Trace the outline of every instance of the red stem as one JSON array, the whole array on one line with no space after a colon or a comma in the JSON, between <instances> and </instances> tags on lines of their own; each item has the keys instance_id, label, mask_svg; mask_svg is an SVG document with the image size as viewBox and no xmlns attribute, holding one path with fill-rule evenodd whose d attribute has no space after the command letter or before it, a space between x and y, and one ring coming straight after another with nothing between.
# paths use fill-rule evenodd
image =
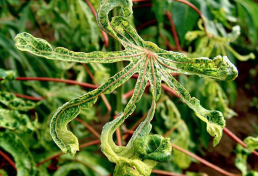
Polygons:
<instances>
[{"instance_id":1,"label":"red stem","mask_svg":"<svg viewBox=\"0 0 258 176\"><path fill-rule=\"evenodd\" d=\"M13 93L16 97L23 98L36 101L40 101L45 99L47 97L34 97L26 95L15 93Z\"/></svg>"},{"instance_id":2,"label":"red stem","mask_svg":"<svg viewBox=\"0 0 258 176\"><path fill-rule=\"evenodd\" d=\"M100 139L100 134L93 128L85 122L82 120L78 118L75 118L75 120L82 124L91 132L99 139Z\"/></svg>"},{"instance_id":3,"label":"red stem","mask_svg":"<svg viewBox=\"0 0 258 176\"><path fill-rule=\"evenodd\" d=\"M175 1L183 3L187 5L197 12L201 19L202 19L205 32L207 36L210 36L207 31L207 30L204 18L200 11L196 6L189 2L185 0L173 0ZM133 3L137 2L141 2L152 1L150 0L132 0Z\"/></svg>"},{"instance_id":4,"label":"red stem","mask_svg":"<svg viewBox=\"0 0 258 176\"><path fill-rule=\"evenodd\" d=\"M109 43L107 34L103 31L101 31L104 41L104 42L106 46L107 49L109 47ZM87 0L84 1L88 4L88 5L90 8L92 12L95 17L96 20L97 16L97 15L95 10L91 3Z\"/></svg>"},{"instance_id":5,"label":"red stem","mask_svg":"<svg viewBox=\"0 0 258 176\"><path fill-rule=\"evenodd\" d=\"M241 176L241 175L230 173L226 171L211 163L207 161L192 153L176 145L172 144L172 146L173 148L182 152L197 160L207 166L227 176Z\"/></svg>"},{"instance_id":6,"label":"red stem","mask_svg":"<svg viewBox=\"0 0 258 176\"><path fill-rule=\"evenodd\" d=\"M102 94L100 95L104 103L105 104L108 111L109 112L111 112L112 109L111 106L106 97L104 94ZM91 78L93 80L94 84L98 86L98 85L93 75L86 64L84 63L82 63L82 64Z\"/></svg>"},{"instance_id":7,"label":"red stem","mask_svg":"<svg viewBox=\"0 0 258 176\"><path fill-rule=\"evenodd\" d=\"M79 85L83 87L94 89L98 88L98 86L92 84L79 82L78 81L63 79L54 78L42 77L18 77L14 80L27 81L46 81L61 82L74 85ZM3 79L1 78L0 78L1 81Z\"/></svg>"},{"instance_id":8,"label":"red stem","mask_svg":"<svg viewBox=\"0 0 258 176\"><path fill-rule=\"evenodd\" d=\"M36 167L37 167L47 162L48 161L53 160L51 159L57 158L62 155L65 154L67 153L65 153L61 152L51 157L44 160L36 165ZM94 141L88 142L80 145L79 147L80 149L86 147L97 144L101 143L100 142L100 140L96 140Z\"/></svg>"},{"instance_id":9,"label":"red stem","mask_svg":"<svg viewBox=\"0 0 258 176\"><path fill-rule=\"evenodd\" d=\"M141 30L142 28L146 28L145 27L150 25L154 23L157 23L157 20L155 19L150 21L149 21L136 28L137 30Z\"/></svg>"},{"instance_id":10,"label":"red stem","mask_svg":"<svg viewBox=\"0 0 258 176\"><path fill-rule=\"evenodd\" d=\"M166 11L165 13L169 20L171 26L171 30L176 44L176 47L178 51L182 51L182 50L179 40L175 25L173 20L172 15L170 12Z\"/></svg>"},{"instance_id":11,"label":"red stem","mask_svg":"<svg viewBox=\"0 0 258 176\"><path fill-rule=\"evenodd\" d=\"M187 5L197 12L197 13L202 20L203 21L203 25L205 32L207 36L210 36L207 31L207 30L204 18L202 14L198 8L196 6L189 2L185 0L175 0L175 1L183 3Z\"/></svg>"},{"instance_id":12,"label":"red stem","mask_svg":"<svg viewBox=\"0 0 258 176\"><path fill-rule=\"evenodd\" d=\"M4 158L6 159L4 160L7 160L13 168L17 171L17 169L14 162L9 158L9 156L4 153L5 152L0 151L0 155Z\"/></svg>"},{"instance_id":13,"label":"red stem","mask_svg":"<svg viewBox=\"0 0 258 176\"><path fill-rule=\"evenodd\" d=\"M133 126L133 127L126 131L126 134L123 135L123 140L125 140L128 136L129 138L129 135L134 133L134 131L137 127L146 117L148 113L147 111Z\"/></svg>"},{"instance_id":14,"label":"red stem","mask_svg":"<svg viewBox=\"0 0 258 176\"><path fill-rule=\"evenodd\" d=\"M122 141L121 138L122 140L120 128L119 126L116 130L116 133L118 146L122 146ZM116 117L118 116L114 116L114 119L118 118Z\"/></svg>"},{"instance_id":15,"label":"red stem","mask_svg":"<svg viewBox=\"0 0 258 176\"><path fill-rule=\"evenodd\" d=\"M151 0L132 0L133 3L140 2L146 2Z\"/></svg>"},{"instance_id":16,"label":"red stem","mask_svg":"<svg viewBox=\"0 0 258 176\"><path fill-rule=\"evenodd\" d=\"M228 129L225 127L224 127L223 131L231 138L238 143L244 147L247 148L247 145L240 139ZM258 157L258 152L255 151L251 152L256 156Z\"/></svg>"},{"instance_id":17,"label":"red stem","mask_svg":"<svg viewBox=\"0 0 258 176\"><path fill-rule=\"evenodd\" d=\"M134 6L133 9L135 9L145 7L152 7L152 4L142 4L140 5Z\"/></svg>"},{"instance_id":18,"label":"red stem","mask_svg":"<svg viewBox=\"0 0 258 176\"><path fill-rule=\"evenodd\" d=\"M102 142L99 140L96 140L89 142L79 145L79 147L80 149L86 147L93 145L99 144Z\"/></svg>"},{"instance_id":19,"label":"red stem","mask_svg":"<svg viewBox=\"0 0 258 176\"><path fill-rule=\"evenodd\" d=\"M124 98L126 99L132 96L135 90L136 89L133 89L123 95ZM149 81L146 86L146 88L150 86L150 85Z\"/></svg>"},{"instance_id":20,"label":"red stem","mask_svg":"<svg viewBox=\"0 0 258 176\"><path fill-rule=\"evenodd\" d=\"M185 176L187 175L181 174L179 174L166 171L158 170L152 170L152 174L153 173L161 175L172 176Z\"/></svg>"},{"instance_id":21,"label":"red stem","mask_svg":"<svg viewBox=\"0 0 258 176\"><path fill-rule=\"evenodd\" d=\"M37 167L53 159L57 158L62 155L66 153L61 152L51 157L44 160L36 165L36 167Z\"/></svg>"},{"instance_id":22,"label":"red stem","mask_svg":"<svg viewBox=\"0 0 258 176\"><path fill-rule=\"evenodd\" d=\"M170 93L178 98L180 98L180 96L173 90L164 84L162 82L161 86L164 90Z\"/></svg>"}]
</instances>

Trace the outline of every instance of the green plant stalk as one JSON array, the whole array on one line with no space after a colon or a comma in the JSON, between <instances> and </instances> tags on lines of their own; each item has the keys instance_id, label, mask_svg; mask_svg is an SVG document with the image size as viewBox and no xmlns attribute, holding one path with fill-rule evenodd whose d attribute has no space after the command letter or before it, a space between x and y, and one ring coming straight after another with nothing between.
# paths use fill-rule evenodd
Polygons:
<instances>
[{"instance_id":1,"label":"green plant stalk","mask_svg":"<svg viewBox=\"0 0 258 176\"><path fill-rule=\"evenodd\" d=\"M123 111L123 106L122 102L124 101L122 101L123 95L123 85L122 85L116 89L116 110L115 108L116 113L114 114L118 115L122 113ZM116 63L115 64L115 70L114 68L115 73L116 73L122 70L123 68L123 62L118 62ZM118 40L114 40L115 51L121 51L122 49L120 42ZM120 9L118 8L114 8L113 13L114 18L115 16L119 16L120 14Z\"/></svg>"}]
</instances>

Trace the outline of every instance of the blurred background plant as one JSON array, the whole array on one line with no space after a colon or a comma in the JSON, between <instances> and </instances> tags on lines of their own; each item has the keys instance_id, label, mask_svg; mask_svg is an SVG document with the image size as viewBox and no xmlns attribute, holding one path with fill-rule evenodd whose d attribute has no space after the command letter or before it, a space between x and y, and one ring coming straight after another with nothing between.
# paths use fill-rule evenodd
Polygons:
<instances>
[{"instance_id":1,"label":"blurred background plant","mask_svg":"<svg viewBox=\"0 0 258 176\"><path fill-rule=\"evenodd\" d=\"M53 114L62 104L95 88L107 80L121 66L109 64L80 64L55 61L39 58L25 52L20 52L15 48L13 38L20 32L28 32L37 37L47 40L54 46L62 46L70 50L88 52L99 50L106 51L119 49L114 40L101 32L95 20L94 12L99 4L99 0L46 0L36 1L0 0L0 132L0 156L0 175L16 175L16 171L11 167L18 169L18 174L39 175L79 175L108 175L113 171L114 165L103 156L100 151L98 138L104 124L116 115L116 107L123 106L131 94L135 80L131 78L122 89L110 95L103 96L94 107L83 111L69 126L80 140L81 150L74 158L66 154L62 155L49 134L49 123ZM157 109L153 123L153 132L170 137L174 146L172 158L168 162L157 165L152 175L168 175L174 173L189 175L231 175L227 173L214 171L214 167L208 168L196 157L190 157L184 150L194 153L215 164L220 168L233 173L241 173L245 175L258 175L257 155L256 151L258 144L257 140L258 130L258 62L255 58L258 54L258 6L256 1L248 0L154 0L150 1L142 0L134 0L134 12L132 20L142 38L154 42L164 49L182 52L190 57L207 57L212 58L218 55L226 55L239 68L239 77L233 82L222 82L200 77L180 75L176 76L179 81L193 96L198 98L203 106L208 109L221 111L227 120L227 128L220 144L215 148L211 147L210 137L206 131L205 123L201 122L187 106L182 103L171 91L164 87L161 98L157 104ZM118 142L125 144L135 126L145 115L151 103L151 96L147 89L135 112L116 136ZM241 146L232 139L237 136L242 140L249 136ZM123 101L119 101L119 95L123 93ZM232 135L228 129L237 135Z\"/></svg>"}]
</instances>

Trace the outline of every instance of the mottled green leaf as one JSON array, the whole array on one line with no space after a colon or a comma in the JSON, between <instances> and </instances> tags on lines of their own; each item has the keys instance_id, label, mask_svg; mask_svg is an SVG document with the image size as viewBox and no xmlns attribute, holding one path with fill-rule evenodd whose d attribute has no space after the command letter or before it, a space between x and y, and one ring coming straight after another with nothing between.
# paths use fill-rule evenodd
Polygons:
<instances>
[{"instance_id":1,"label":"mottled green leaf","mask_svg":"<svg viewBox=\"0 0 258 176\"><path fill-rule=\"evenodd\" d=\"M0 78L5 79L3 80L7 79L5 80L11 80L15 79L15 72L12 70L5 70L0 68Z\"/></svg>"},{"instance_id":2,"label":"mottled green leaf","mask_svg":"<svg viewBox=\"0 0 258 176\"><path fill-rule=\"evenodd\" d=\"M115 89L126 82L134 73L138 73L139 75L132 98L127 104L122 114L116 119L106 124L103 129L101 136L101 148L103 152L111 162L117 163L115 170L114 175L150 175L152 169L157 163L168 159L171 151L171 146L168 139L153 135L148 136L151 129L150 122L154 115L157 100L159 99L161 91L161 80L165 81L195 113L197 116L207 124L207 130L214 138L214 145L217 145L222 135L222 130L225 125L225 122L222 113L218 111L211 111L204 109L196 98L191 98L190 94L176 80L170 73L178 73L212 78L222 80L232 80L236 78L238 74L236 67L232 64L226 56L218 56L213 59L203 57L190 59L186 55L179 53L160 49L155 43L144 41L133 27L129 18L132 13L132 0L102 0L99 7L97 15L97 21L101 29L119 41L124 47L125 51L109 52L104 52L96 51L88 53L74 52L61 47L54 49L44 40L36 38L27 33L21 33L16 36L15 40L17 48L21 50L30 52L36 55L50 59L87 63L91 62L108 63L120 61L129 61L130 63L123 69L98 88L78 98L71 100L58 109L51 120L50 131L53 139L63 152L68 152L74 155L79 149L78 139L67 128L67 124L77 116L82 109L90 108L96 101L99 95L112 93ZM130 140L126 146L116 146L113 140L113 133L135 109L135 105L141 98L148 81L150 84L150 89L152 96L152 105L146 118L138 127ZM113 17L110 23L108 13L116 6L121 6L122 16ZM155 144L151 150L147 149L154 143Z\"/></svg>"},{"instance_id":3,"label":"mottled green leaf","mask_svg":"<svg viewBox=\"0 0 258 176\"><path fill-rule=\"evenodd\" d=\"M245 148L239 144L237 144L236 151L236 155L235 164L237 168L241 171L243 176L257 176L258 174L258 172L256 171L248 171L247 165L247 161L248 157L251 153L251 151L249 149Z\"/></svg>"},{"instance_id":4,"label":"mottled green leaf","mask_svg":"<svg viewBox=\"0 0 258 176\"><path fill-rule=\"evenodd\" d=\"M20 98L18 98L13 94L8 92L2 91L0 91L0 103L4 104L4 105L13 110L27 111L35 108L37 104L33 102L29 101L26 101Z\"/></svg>"},{"instance_id":5,"label":"mottled green leaf","mask_svg":"<svg viewBox=\"0 0 258 176\"><path fill-rule=\"evenodd\" d=\"M230 46L230 42L234 42L240 35L240 27L238 26L233 26L231 33L226 33L226 29L220 24L215 24L214 22L210 21L208 23L212 23L216 32L207 31L209 32L211 36L206 36L204 29L197 31L193 31L187 32L185 36L186 40L190 41L190 42L194 40L194 39L198 39L198 44L196 48L196 51L190 54L189 57L197 57L202 56L209 57L213 54L216 53L216 55L226 55L226 50L227 50L240 61L246 61L250 59L255 59L255 57L254 53L251 53L247 55L241 55L237 52ZM217 32L220 31L221 35Z\"/></svg>"},{"instance_id":6,"label":"mottled green leaf","mask_svg":"<svg viewBox=\"0 0 258 176\"><path fill-rule=\"evenodd\" d=\"M4 150L12 155L14 159L16 168L17 168L17 175L20 176L34 176L36 172L36 165L33 158L31 154L20 138L13 133L3 132L1 132L0 135L0 148L1 146Z\"/></svg>"},{"instance_id":7,"label":"mottled green leaf","mask_svg":"<svg viewBox=\"0 0 258 176\"><path fill-rule=\"evenodd\" d=\"M26 114L22 114L15 110L12 110L0 109L0 127L2 127L13 130L18 130L27 131L29 130L34 131L37 127L37 121L36 119L33 123L32 121Z\"/></svg>"},{"instance_id":8,"label":"mottled green leaf","mask_svg":"<svg viewBox=\"0 0 258 176\"><path fill-rule=\"evenodd\" d=\"M257 150L258 148L258 137L254 138L255 137L247 137L244 141L247 145L247 147L250 151Z\"/></svg>"},{"instance_id":9,"label":"mottled green leaf","mask_svg":"<svg viewBox=\"0 0 258 176\"><path fill-rule=\"evenodd\" d=\"M163 134L169 131L169 130L173 130L174 131L169 134L167 134L167 137L170 137L172 143L178 146L187 150L189 146L190 142L190 134L188 129L186 125L182 119L180 114L177 108L174 103L170 100L168 96L161 96L161 97L157 104L157 114L155 114L156 120L159 123L153 128L160 133L158 134ZM191 163L191 158L187 155L184 153L177 150L172 151L173 160L173 164L175 164L179 166L179 167L183 169L188 168ZM164 121L161 125L159 121ZM165 127L164 129L163 125L164 123ZM161 118L162 119L157 119L157 118Z\"/></svg>"},{"instance_id":10,"label":"mottled green leaf","mask_svg":"<svg viewBox=\"0 0 258 176\"><path fill-rule=\"evenodd\" d=\"M210 109L214 110L218 110L222 112L226 119L229 119L237 115L238 114L228 107L229 105L229 101L225 93L218 83L214 80L208 78L206 79L205 80L205 84L201 90L200 88L200 91L205 98L206 96L206 102L205 107L207 107Z\"/></svg>"}]
</instances>

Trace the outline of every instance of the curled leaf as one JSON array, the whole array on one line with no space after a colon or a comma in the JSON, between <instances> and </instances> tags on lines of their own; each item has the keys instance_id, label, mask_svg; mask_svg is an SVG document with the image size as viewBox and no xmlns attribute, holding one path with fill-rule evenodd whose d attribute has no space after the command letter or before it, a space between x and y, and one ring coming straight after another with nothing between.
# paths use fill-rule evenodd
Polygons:
<instances>
[{"instance_id":1,"label":"curled leaf","mask_svg":"<svg viewBox=\"0 0 258 176\"><path fill-rule=\"evenodd\" d=\"M169 137L164 139L162 136L158 135L147 135L149 136L144 136L137 138L134 142L134 146L135 152L139 154L141 159L145 160L146 159L155 160L153 161L162 162L167 160L170 158L172 150Z\"/></svg>"},{"instance_id":2,"label":"curled leaf","mask_svg":"<svg viewBox=\"0 0 258 176\"><path fill-rule=\"evenodd\" d=\"M91 62L108 63L116 62L125 60L130 62L126 67L112 77L105 83L96 89L78 98L71 100L58 109L51 120L50 131L53 139L63 152L68 152L74 155L79 149L78 140L74 134L67 129L67 124L77 116L82 109L90 108L96 101L99 95L111 93L118 87L126 82L134 73L138 73L139 75L132 98L128 103L123 112L118 118L106 124L103 129L101 136L101 150L111 162L117 163L115 170L114 175L140 175L145 176L150 175L152 168L160 161L164 161L170 156L171 146L168 139L164 139L159 136L148 136L152 126L150 122L154 115L156 103L160 96L161 90L161 80L165 81L181 98L190 108L194 110L196 115L207 124L207 130L214 138L214 145L217 145L222 135L222 130L225 125L225 122L222 113L217 111L211 111L204 109L196 98L192 98L186 89L178 83L171 73L176 73L202 76L222 80L232 80L236 78L238 74L236 67L232 64L226 56L218 56L213 59L203 57L190 59L185 54L169 51L165 51L152 42L144 41L137 33L127 18L132 14L132 0L102 0L98 9L97 20L100 28L115 38L124 46L125 50L114 52L103 52L95 51L90 53L74 52L62 47L58 47L54 50L47 41L36 38L27 33L20 33L15 37L16 47L21 50L30 52L36 55L50 59L87 63ZM113 140L113 133L135 109L137 103L141 98L148 81L149 81L152 95L152 105L146 118L138 127L126 147L116 146ZM108 14L113 8L120 6L122 11L122 16L113 17L110 23ZM152 149L148 148L153 144Z\"/></svg>"}]
</instances>

